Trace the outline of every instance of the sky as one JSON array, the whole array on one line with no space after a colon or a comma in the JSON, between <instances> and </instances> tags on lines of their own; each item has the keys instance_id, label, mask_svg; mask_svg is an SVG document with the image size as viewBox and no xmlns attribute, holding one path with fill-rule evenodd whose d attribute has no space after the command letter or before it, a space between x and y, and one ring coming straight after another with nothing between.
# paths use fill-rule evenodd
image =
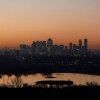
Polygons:
<instances>
[{"instance_id":1,"label":"sky","mask_svg":"<svg viewBox=\"0 0 100 100\"><path fill-rule=\"evenodd\" d=\"M19 46L19 44L30 44L35 40L47 40L49 37L53 39L55 44L62 44L67 45L71 42L73 42L77 44L79 39L82 39L87 38L89 41L89 48L93 48L100 49L100 0L0 0L0 48L6 47L15 48Z\"/></svg>"}]
</instances>

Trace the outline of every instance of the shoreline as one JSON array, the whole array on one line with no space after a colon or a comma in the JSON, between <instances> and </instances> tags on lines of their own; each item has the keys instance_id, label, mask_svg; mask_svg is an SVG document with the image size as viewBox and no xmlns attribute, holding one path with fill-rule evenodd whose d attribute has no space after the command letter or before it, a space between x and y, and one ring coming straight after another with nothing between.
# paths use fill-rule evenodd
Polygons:
<instances>
[{"instance_id":1,"label":"shoreline","mask_svg":"<svg viewBox=\"0 0 100 100\"><path fill-rule=\"evenodd\" d=\"M43 75L50 74L56 74L54 73L59 74L65 74L63 73L68 74L80 74L87 75L100 76L100 74L98 73L86 73L82 72L84 73L78 72L73 72L69 71L71 72L46 72L48 73L40 72L25 72L19 73L21 72L17 73L12 73L14 72L8 73L0 73L0 75L24 75L37 74L45 74Z\"/></svg>"}]
</instances>

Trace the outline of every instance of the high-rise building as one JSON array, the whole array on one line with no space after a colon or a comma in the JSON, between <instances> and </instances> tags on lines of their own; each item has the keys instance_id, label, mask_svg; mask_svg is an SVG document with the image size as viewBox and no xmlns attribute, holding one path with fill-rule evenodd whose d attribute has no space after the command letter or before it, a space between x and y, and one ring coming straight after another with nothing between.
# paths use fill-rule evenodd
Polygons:
<instances>
[{"instance_id":1,"label":"high-rise building","mask_svg":"<svg viewBox=\"0 0 100 100\"><path fill-rule=\"evenodd\" d=\"M79 48L81 51L82 47L82 40L80 38L79 43Z\"/></svg>"},{"instance_id":2,"label":"high-rise building","mask_svg":"<svg viewBox=\"0 0 100 100\"><path fill-rule=\"evenodd\" d=\"M68 47L66 45L65 48L66 52L68 49Z\"/></svg>"},{"instance_id":3,"label":"high-rise building","mask_svg":"<svg viewBox=\"0 0 100 100\"><path fill-rule=\"evenodd\" d=\"M46 41L42 41L42 46L46 47Z\"/></svg>"},{"instance_id":4,"label":"high-rise building","mask_svg":"<svg viewBox=\"0 0 100 100\"><path fill-rule=\"evenodd\" d=\"M30 53L31 51L31 47L30 46L25 44L21 44L20 47L20 55L28 55L32 53Z\"/></svg>"},{"instance_id":5,"label":"high-rise building","mask_svg":"<svg viewBox=\"0 0 100 100\"><path fill-rule=\"evenodd\" d=\"M74 45L71 43L69 45L69 50L72 50L74 48L72 46Z\"/></svg>"},{"instance_id":6,"label":"high-rise building","mask_svg":"<svg viewBox=\"0 0 100 100\"><path fill-rule=\"evenodd\" d=\"M73 50L76 50L76 44L73 44Z\"/></svg>"},{"instance_id":7,"label":"high-rise building","mask_svg":"<svg viewBox=\"0 0 100 100\"><path fill-rule=\"evenodd\" d=\"M50 37L47 41L47 47L49 47L53 46L53 41Z\"/></svg>"},{"instance_id":8,"label":"high-rise building","mask_svg":"<svg viewBox=\"0 0 100 100\"><path fill-rule=\"evenodd\" d=\"M84 39L84 49L87 50L88 50L88 39Z\"/></svg>"},{"instance_id":9,"label":"high-rise building","mask_svg":"<svg viewBox=\"0 0 100 100\"><path fill-rule=\"evenodd\" d=\"M36 43L37 42L33 41L32 46L32 48L36 47Z\"/></svg>"}]
</instances>

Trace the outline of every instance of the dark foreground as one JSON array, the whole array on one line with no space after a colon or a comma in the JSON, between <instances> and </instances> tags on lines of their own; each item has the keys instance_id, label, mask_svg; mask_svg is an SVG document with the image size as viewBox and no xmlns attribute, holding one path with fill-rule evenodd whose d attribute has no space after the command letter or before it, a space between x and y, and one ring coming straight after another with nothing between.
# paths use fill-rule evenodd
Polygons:
<instances>
[{"instance_id":1,"label":"dark foreground","mask_svg":"<svg viewBox=\"0 0 100 100\"><path fill-rule=\"evenodd\" d=\"M13 99L19 99L23 98L24 100L24 98L30 100L35 100L33 99L38 100L36 99L44 100L42 99L51 100L59 100L57 99L64 100L88 100L86 99L90 100L92 99L96 100L100 100L100 87L69 87L61 89L59 88L25 88L21 89L20 87L20 89L16 88L18 89L13 89L1 88L0 91L0 97L3 97L3 99L8 98L15 100Z\"/></svg>"},{"instance_id":2,"label":"dark foreground","mask_svg":"<svg viewBox=\"0 0 100 100\"><path fill-rule=\"evenodd\" d=\"M27 57L23 57L25 58L18 56L19 57L15 56L0 56L0 74L23 74L40 73L67 73L65 72L72 73L78 73L91 74L100 75L100 56L88 56L86 57L82 56L78 57L70 56L64 56L48 57L42 57L44 56L35 57L31 56Z\"/></svg>"}]
</instances>

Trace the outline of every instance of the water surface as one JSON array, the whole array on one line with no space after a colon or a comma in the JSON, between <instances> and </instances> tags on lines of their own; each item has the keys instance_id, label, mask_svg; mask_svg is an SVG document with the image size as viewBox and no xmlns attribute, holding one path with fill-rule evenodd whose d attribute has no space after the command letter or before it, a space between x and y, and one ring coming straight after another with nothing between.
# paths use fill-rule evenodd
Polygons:
<instances>
[{"instance_id":1,"label":"water surface","mask_svg":"<svg viewBox=\"0 0 100 100\"><path fill-rule=\"evenodd\" d=\"M93 82L93 81L99 84L100 86L100 76L96 75L92 75L82 74L68 73L60 73L46 74L41 74L37 73L37 74L26 75L22 75L21 78L23 81L23 82L28 84L31 85L36 84L34 83L38 81L49 80L70 80L74 82L74 84L80 85L78 84L83 84L83 85L87 83L85 82ZM2 75L4 76L1 76L0 80L0 84L6 84L6 85L11 82L11 80L15 78L15 75L9 75L11 76L6 75Z\"/></svg>"}]
</instances>

